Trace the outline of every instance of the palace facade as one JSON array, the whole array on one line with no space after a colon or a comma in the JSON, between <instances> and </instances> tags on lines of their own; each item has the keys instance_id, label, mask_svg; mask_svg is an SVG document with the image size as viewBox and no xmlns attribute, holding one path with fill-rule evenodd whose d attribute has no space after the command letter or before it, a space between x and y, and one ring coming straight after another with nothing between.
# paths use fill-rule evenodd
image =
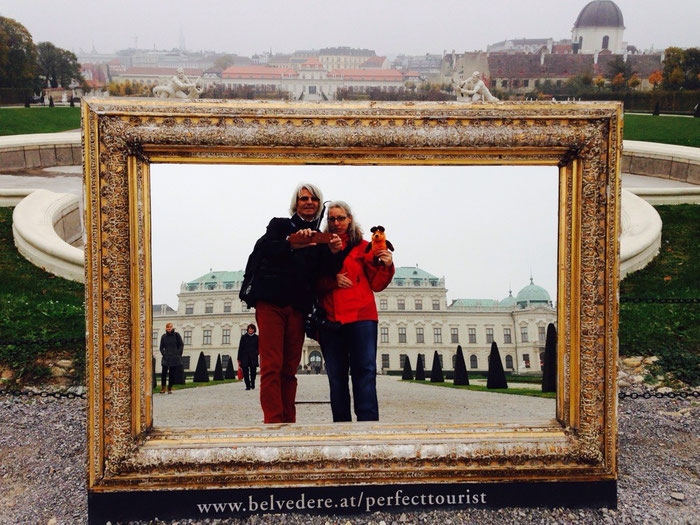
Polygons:
<instances>
[{"instance_id":1,"label":"palace facade","mask_svg":"<svg viewBox=\"0 0 700 525\"><path fill-rule=\"evenodd\" d=\"M532 281L514 296L510 293L503 300L459 298L448 303L444 277L437 277L417 267L397 267L394 278L387 289L375 295L379 315L377 367L382 373L402 371L406 356L415 370L418 354L422 355L427 371L432 367L434 352L438 352L444 370L453 371L457 346L461 344L468 371L487 371L488 355L493 341L497 342L505 371L517 373L540 372L547 324L556 322L556 311L547 291ZM239 339L249 323L255 323L255 310L248 308L238 297L243 275L242 271L211 271L181 286L176 310L165 304L153 305L153 355L158 356L158 345L167 323L171 321L185 342L184 363L186 372L194 370L199 354L203 351L210 371L220 354L224 366L237 354ZM324 366L319 344L307 338L303 348L301 366Z\"/></svg>"}]
</instances>

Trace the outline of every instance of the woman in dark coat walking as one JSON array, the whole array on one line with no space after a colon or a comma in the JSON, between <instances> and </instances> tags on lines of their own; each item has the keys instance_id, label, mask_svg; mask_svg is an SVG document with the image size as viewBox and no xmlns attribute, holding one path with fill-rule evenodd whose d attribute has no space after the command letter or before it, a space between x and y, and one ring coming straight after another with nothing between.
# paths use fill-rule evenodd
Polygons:
<instances>
[{"instance_id":1,"label":"woman in dark coat walking","mask_svg":"<svg viewBox=\"0 0 700 525\"><path fill-rule=\"evenodd\" d=\"M183 340L179 334L175 332L172 323L166 323L166 333L161 337L160 346L160 352L162 356L161 364L162 368L161 383L161 393L165 393L166 376L168 379L168 393L172 394L172 387L175 376L182 365L182 357L184 346Z\"/></svg>"},{"instance_id":2,"label":"woman in dark coat walking","mask_svg":"<svg viewBox=\"0 0 700 525\"><path fill-rule=\"evenodd\" d=\"M250 390L255 388L256 369L258 365L258 357L259 353L258 346L258 335L256 335L256 326L252 323L248 325L246 333L241 336L237 357L238 363L242 370L244 379L246 386L246 390Z\"/></svg>"}]
</instances>

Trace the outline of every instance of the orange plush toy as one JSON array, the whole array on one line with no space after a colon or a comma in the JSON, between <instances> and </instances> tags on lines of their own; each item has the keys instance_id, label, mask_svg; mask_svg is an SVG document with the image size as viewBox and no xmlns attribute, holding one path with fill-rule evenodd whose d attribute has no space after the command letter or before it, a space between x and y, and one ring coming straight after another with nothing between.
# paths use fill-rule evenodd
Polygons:
<instances>
[{"instance_id":1,"label":"orange plush toy","mask_svg":"<svg viewBox=\"0 0 700 525\"><path fill-rule=\"evenodd\" d=\"M386 250L394 251L393 245L386 238L385 229L382 225L371 227L370 230L372 234L371 243L368 244L365 250L365 253L369 253L371 249L373 256L373 260L374 264L379 264L383 266L384 262L380 260L377 254L379 251Z\"/></svg>"}]
</instances>

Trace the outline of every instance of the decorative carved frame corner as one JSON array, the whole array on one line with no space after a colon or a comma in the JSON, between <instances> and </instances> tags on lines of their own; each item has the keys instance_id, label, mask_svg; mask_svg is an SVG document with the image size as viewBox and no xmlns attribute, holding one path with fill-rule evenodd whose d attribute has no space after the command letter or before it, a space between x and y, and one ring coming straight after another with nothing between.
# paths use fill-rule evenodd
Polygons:
<instances>
[{"instance_id":1,"label":"decorative carved frame corner","mask_svg":"<svg viewBox=\"0 0 700 525\"><path fill-rule=\"evenodd\" d=\"M89 490L93 492L179 488L196 488L461 481L616 480L616 379L622 106L618 103L498 103L475 105L456 103L300 103L252 101L173 101L149 99L87 98L82 103L85 190L88 399ZM358 424L341 429L332 425L298 426L281 439L276 425L239 429L176 430L152 428L151 382L150 163L452 165L554 165L559 167L558 325L559 329L557 415L551 422L411 425Z\"/></svg>"}]
</instances>

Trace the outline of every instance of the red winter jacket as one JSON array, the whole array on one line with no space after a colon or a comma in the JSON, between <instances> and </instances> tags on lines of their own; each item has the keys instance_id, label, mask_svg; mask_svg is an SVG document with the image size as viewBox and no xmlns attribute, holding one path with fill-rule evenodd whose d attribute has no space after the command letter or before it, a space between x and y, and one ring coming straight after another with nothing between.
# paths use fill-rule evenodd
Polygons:
<instances>
[{"instance_id":1,"label":"red winter jacket","mask_svg":"<svg viewBox=\"0 0 700 525\"><path fill-rule=\"evenodd\" d=\"M357 321L371 320L378 321L378 316L373 292L379 292L385 289L390 283L395 272L394 264L388 267L373 264L371 251L366 254L365 249L369 242L362 240L360 244L354 247L345 258L341 270L337 273L346 273L347 277L353 281L354 285L350 288L338 288L335 275L319 279L317 286L320 302L326 313L327 319L345 324Z\"/></svg>"}]
</instances>

